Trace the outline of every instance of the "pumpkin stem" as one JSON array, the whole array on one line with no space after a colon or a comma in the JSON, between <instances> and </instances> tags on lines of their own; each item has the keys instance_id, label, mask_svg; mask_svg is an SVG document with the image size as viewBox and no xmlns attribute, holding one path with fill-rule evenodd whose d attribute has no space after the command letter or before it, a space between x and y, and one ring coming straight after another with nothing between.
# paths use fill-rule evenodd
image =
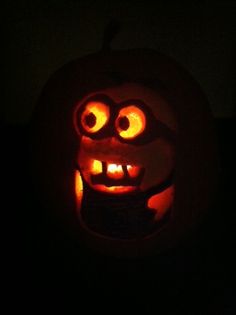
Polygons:
<instances>
[{"instance_id":1,"label":"pumpkin stem","mask_svg":"<svg viewBox=\"0 0 236 315\"><path fill-rule=\"evenodd\" d=\"M112 41L117 34L120 30L120 23L116 20L112 19L105 28L103 36L102 51L107 51L111 50L111 48L110 46Z\"/></svg>"}]
</instances>

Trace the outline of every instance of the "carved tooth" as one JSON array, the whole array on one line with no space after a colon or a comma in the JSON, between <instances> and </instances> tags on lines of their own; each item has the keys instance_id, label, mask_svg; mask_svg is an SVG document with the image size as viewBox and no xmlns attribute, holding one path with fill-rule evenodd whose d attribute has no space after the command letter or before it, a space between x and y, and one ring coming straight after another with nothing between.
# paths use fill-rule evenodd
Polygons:
<instances>
[{"instance_id":1,"label":"carved tooth","mask_svg":"<svg viewBox=\"0 0 236 315\"><path fill-rule=\"evenodd\" d=\"M133 178L138 176L140 171L140 167L137 166L127 165L127 170L130 177Z\"/></svg>"},{"instance_id":2,"label":"carved tooth","mask_svg":"<svg viewBox=\"0 0 236 315\"><path fill-rule=\"evenodd\" d=\"M124 173L121 165L116 164L108 163L107 168L107 176L108 176L115 179L119 179L123 177L124 175Z\"/></svg>"},{"instance_id":3,"label":"carved tooth","mask_svg":"<svg viewBox=\"0 0 236 315\"><path fill-rule=\"evenodd\" d=\"M102 164L101 162L97 160L93 160L92 165L92 169L91 171L93 175L95 175L101 173L102 173Z\"/></svg>"}]
</instances>

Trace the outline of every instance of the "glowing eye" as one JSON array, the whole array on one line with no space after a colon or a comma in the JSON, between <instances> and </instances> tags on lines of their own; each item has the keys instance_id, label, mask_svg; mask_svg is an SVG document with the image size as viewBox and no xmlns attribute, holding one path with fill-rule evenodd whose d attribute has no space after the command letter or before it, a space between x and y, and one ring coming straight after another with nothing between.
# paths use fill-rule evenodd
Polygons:
<instances>
[{"instance_id":1,"label":"glowing eye","mask_svg":"<svg viewBox=\"0 0 236 315\"><path fill-rule=\"evenodd\" d=\"M92 102L89 102L86 106L81 116L81 122L82 126L87 132L94 133L100 130L107 122L110 116L109 109L106 105L100 102L94 102L96 101Z\"/></svg>"},{"instance_id":2,"label":"glowing eye","mask_svg":"<svg viewBox=\"0 0 236 315\"><path fill-rule=\"evenodd\" d=\"M142 110L135 106L131 105L120 110L118 117L116 121L116 127L118 131L120 136L125 139L131 139L137 136L142 133L146 126L146 118Z\"/></svg>"}]
</instances>

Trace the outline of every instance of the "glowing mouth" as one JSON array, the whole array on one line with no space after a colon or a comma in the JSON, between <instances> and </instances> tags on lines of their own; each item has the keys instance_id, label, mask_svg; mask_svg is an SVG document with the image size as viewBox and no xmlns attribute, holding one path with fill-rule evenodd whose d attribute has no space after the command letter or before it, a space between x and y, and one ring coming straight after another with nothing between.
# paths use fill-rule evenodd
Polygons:
<instances>
[{"instance_id":1,"label":"glowing mouth","mask_svg":"<svg viewBox=\"0 0 236 315\"><path fill-rule=\"evenodd\" d=\"M92 165L92 169L91 182L96 185L96 184L100 184L104 185L108 187L115 186L137 186L140 184L144 174L144 170L141 166L128 165L124 165L106 162L104 161L93 160Z\"/></svg>"}]
</instances>

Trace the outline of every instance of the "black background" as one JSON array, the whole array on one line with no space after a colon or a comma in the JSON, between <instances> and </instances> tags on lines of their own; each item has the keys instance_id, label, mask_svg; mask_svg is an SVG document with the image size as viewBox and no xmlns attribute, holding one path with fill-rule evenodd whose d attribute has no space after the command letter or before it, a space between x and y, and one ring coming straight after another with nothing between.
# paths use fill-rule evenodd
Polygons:
<instances>
[{"instance_id":1,"label":"black background","mask_svg":"<svg viewBox=\"0 0 236 315\"><path fill-rule=\"evenodd\" d=\"M40 307L53 313L66 301L68 309L72 306L79 312L84 306L87 311L117 313L128 312L186 314L233 314L235 310L234 252L235 248L235 213L234 196L236 192L233 173L235 169L235 125L233 99L233 25L234 7L233 2L202 2L197 6L173 5L160 3L148 9L148 5L141 3L127 5L127 16L117 13L117 4L110 4L101 1L99 5L92 2L58 1L48 1L46 5L38 1L9 1L4 8L2 21L5 23L6 55L4 62L5 82L4 114L2 128L6 142L6 149L1 156L7 157L2 164L2 171L7 170L4 197L6 201L3 211L4 236L3 241L6 245L6 253L3 258L8 264L3 270L7 278L5 290L9 299L8 306L27 309L33 314ZM119 18L124 25L129 25L115 48L123 49L145 46L158 49L173 56L185 65L200 82L209 97L214 114L221 166L218 193L212 207L194 236L173 249L158 255L137 259L118 259L97 254L72 240L62 231L53 217L43 211L35 202L31 189L31 179L28 168L29 159L28 148L29 131L28 125L33 107L43 85L54 70L67 61L78 56L95 51L99 48L104 27L110 18ZM134 22L141 24L135 33L131 26ZM209 29L206 20L210 11ZM150 18L149 13L155 10Z\"/></svg>"},{"instance_id":2,"label":"black background","mask_svg":"<svg viewBox=\"0 0 236 315\"><path fill-rule=\"evenodd\" d=\"M119 21L121 25L121 30L114 40L112 45L114 49L125 49L141 47L156 49L171 56L186 67L201 84L209 99L214 115L218 117L225 117L232 116L235 111L235 22L236 6L234 1L157 1L145 1L67 0L32 1L26 0L7 0L1 6L4 41L1 49L5 53L3 65L6 101L5 106L5 118L7 122L21 123L29 121L35 103L43 86L54 71L72 59L95 52L101 48L103 33L105 27L112 18Z\"/></svg>"}]
</instances>

